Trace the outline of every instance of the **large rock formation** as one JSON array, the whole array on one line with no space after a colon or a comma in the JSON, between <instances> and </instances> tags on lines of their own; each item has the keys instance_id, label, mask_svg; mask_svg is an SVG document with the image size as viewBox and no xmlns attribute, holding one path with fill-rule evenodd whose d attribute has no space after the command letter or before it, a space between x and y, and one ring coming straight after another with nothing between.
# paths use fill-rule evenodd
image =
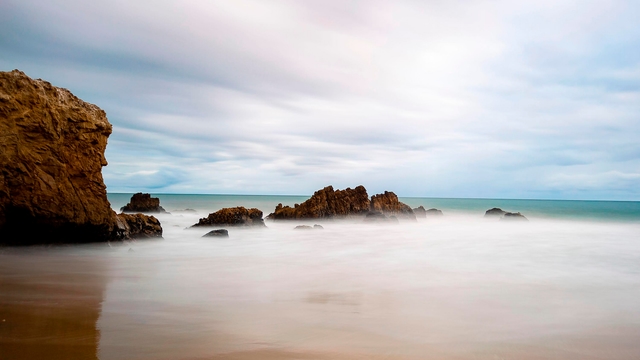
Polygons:
<instances>
[{"instance_id":1,"label":"large rock formation","mask_svg":"<svg viewBox=\"0 0 640 360\"><path fill-rule=\"evenodd\" d=\"M193 225L192 227L207 226L218 226L222 225L231 226L259 226L264 227L263 212L256 208L247 209L244 207L235 207L233 208L224 208L214 213L209 214L207 218L201 218L198 223Z\"/></svg>"},{"instance_id":2,"label":"large rock formation","mask_svg":"<svg viewBox=\"0 0 640 360\"><path fill-rule=\"evenodd\" d=\"M154 198L149 195L151 194L135 193L131 198L130 202L119 210L128 213L166 213L165 209L161 206L159 198Z\"/></svg>"},{"instance_id":3,"label":"large rock formation","mask_svg":"<svg viewBox=\"0 0 640 360\"><path fill-rule=\"evenodd\" d=\"M311 198L299 205L297 204L293 207L278 205L273 213L268 216L269 219L279 220L280 219L298 219L321 218L346 217L352 215L363 215L369 211L369 207L370 201L366 189L361 185L353 189L349 188L342 190L334 190L332 186L328 186L323 189L316 191Z\"/></svg>"},{"instance_id":4,"label":"large rock formation","mask_svg":"<svg viewBox=\"0 0 640 360\"><path fill-rule=\"evenodd\" d=\"M104 153L112 127L108 121L105 112L95 105L84 102L65 89L55 87L43 80L33 80L20 71L0 72L0 244L68 243L106 241L125 237L117 226L116 215L107 199L106 189L100 169L107 164Z\"/></svg>"}]
</instances>

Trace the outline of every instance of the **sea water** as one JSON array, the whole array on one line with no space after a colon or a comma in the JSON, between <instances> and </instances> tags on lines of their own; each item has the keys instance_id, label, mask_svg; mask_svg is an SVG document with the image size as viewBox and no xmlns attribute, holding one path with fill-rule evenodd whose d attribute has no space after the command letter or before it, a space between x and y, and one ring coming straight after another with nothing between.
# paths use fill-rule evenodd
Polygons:
<instances>
[{"instance_id":1,"label":"sea water","mask_svg":"<svg viewBox=\"0 0 640 360\"><path fill-rule=\"evenodd\" d=\"M210 212L232 206L258 207L267 215L279 202L289 206L303 201L308 197L217 195L159 195L162 206L171 214L157 214L164 228L164 239L76 246L0 248L0 359L76 358L131 359L640 359L640 244L640 202L608 202L400 198L408 205L440 208L445 215L386 225L347 221L266 222L267 228L249 229L228 228L230 238L202 238L209 228L188 228ZM487 209L494 207L524 213L529 222L507 222L482 217ZM127 203L131 194L108 194L114 210ZM323 230L293 230L297 224L322 225Z\"/></svg>"}]
</instances>

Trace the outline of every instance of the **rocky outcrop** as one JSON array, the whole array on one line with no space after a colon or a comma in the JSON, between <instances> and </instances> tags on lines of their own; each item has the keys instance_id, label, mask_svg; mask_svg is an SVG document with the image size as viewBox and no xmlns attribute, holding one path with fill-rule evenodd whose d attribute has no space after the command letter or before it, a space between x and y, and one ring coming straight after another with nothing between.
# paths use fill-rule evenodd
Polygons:
<instances>
[{"instance_id":1,"label":"rocky outcrop","mask_svg":"<svg viewBox=\"0 0 640 360\"><path fill-rule=\"evenodd\" d=\"M205 237L229 237L228 230L224 229L215 229L217 230L213 230L202 236Z\"/></svg>"},{"instance_id":2,"label":"rocky outcrop","mask_svg":"<svg viewBox=\"0 0 640 360\"><path fill-rule=\"evenodd\" d=\"M500 218L500 220L511 221L528 221L528 219L523 215L519 212L515 213L507 212Z\"/></svg>"},{"instance_id":3,"label":"rocky outcrop","mask_svg":"<svg viewBox=\"0 0 640 360\"><path fill-rule=\"evenodd\" d=\"M235 207L233 208L224 208L214 213L209 214L207 218L201 218L198 223L193 225L192 227L208 226L255 226L264 227L263 214L260 210L255 208L247 209L244 207Z\"/></svg>"},{"instance_id":4,"label":"rocky outcrop","mask_svg":"<svg viewBox=\"0 0 640 360\"><path fill-rule=\"evenodd\" d=\"M130 202L119 210L126 213L166 213L165 209L160 206L160 202L159 198L154 198L149 195L151 194L135 193L131 198Z\"/></svg>"},{"instance_id":5,"label":"rocky outcrop","mask_svg":"<svg viewBox=\"0 0 640 360\"><path fill-rule=\"evenodd\" d=\"M366 223L398 223L399 221L397 217L393 215L389 216L386 215L381 212L377 211L371 211L365 215L365 217L363 221Z\"/></svg>"},{"instance_id":6,"label":"rocky outcrop","mask_svg":"<svg viewBox=\"0 0 640 360\"><path fill-rule=\"evenodd\" d=\"M118 233L118 238L123 239L158 238L162 237L163 230L159 221L153 216L148 216L140 213L136 214L127 214L124 213L116 215L117 224L119 235Z\"/></svg>"},{"instance_id":7,"label":"rocky outcrop","mask_svg":"<svg viewBox=\"0 0 640 360\"><path fill-rule=\"evenodd\" d=\"M111 209L100 169L107 164L104 153L112 127L108 121L105 112L95 105L84 102L65 89L55 87L43 80L33 80L19 70L0 72L0 243L18 245L62 242L67 243L107 241L118 237L115 212Z\"/></svg>"},{"instance_id":8,"label":"rocky outcrop","mask_svg":"<svg viewBox=\"0 0 640 360\"><path fill-rule=\"evenodd\" d=\"M493 208L486 211L484 217L501 217L507 212L499 208Z\"/></svg>"},{"instance_id":9,"label":"rocky outcrop","mask_svg":"<svg viewBox=\"0 0 640 360\"><path fill-rule=\"evenodd\" d=\"M385 191L383 194L378 194L371 197L370 208L371 212L380 212L385 215L390 216L395 216L401 218L416 220L416 217L411 207L399 201L397 195L392 192Z\"/></svg>"},{"instance_id":10,"label":"rocky outcrop","mask_svg":"<svg viewBox=\"0 0 640 360\"><path fill-rule=\"evenodd\" d=\"M431 208L431 209L426 210L426 216L430 217L437 216L443 216L443 212L440 210L435 208Z\"/></svg>"},{"instance_id":11,"label":"rocky outcrop","mask_svg":"<svg viewBox=\"0 0 640 360\"><path fill-rule=\"evenodd\" d=\"M419 218L425 218L426 216L426 210L423 206L419 206L419 207L413 209L413 211L416 217Z\"/></svg>"},{"instance_id":12,"label":"rocky outcrop","mask_svg":"<svg viewBox=\"0 0 640 360\"><path fill-rule=\"evenodd\" d=\"M334 190L332 186L328 186L323 189L316 191L311 198L301 204L297 204L293 207L278 205L273 213L268 216L269 219L277 220L286 219L303 219L322 218L345 217L356 215L363 215L369 211L369 207L370 201L366 189L362 186L358 186L353 189L349 188L342 190Z\"/></svg>"}]
</instances>

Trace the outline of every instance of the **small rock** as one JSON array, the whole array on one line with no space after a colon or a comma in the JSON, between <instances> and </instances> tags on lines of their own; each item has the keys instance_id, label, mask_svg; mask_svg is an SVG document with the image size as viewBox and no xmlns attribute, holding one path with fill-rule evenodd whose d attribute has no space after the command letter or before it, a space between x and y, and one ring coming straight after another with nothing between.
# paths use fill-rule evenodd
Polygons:
<instances>
[{"instance_id":1,"label":"small rock","mask_svg":"<svg viewBox=\"0 0 640 360\"><path fill-rule=\"evenodd\" d=\"M295 227L294 230L312 230L313 228L313 227L306 225L299 225Z\"/></svg>"},{"instance_id":2,"label":"small rock","mask_svg":"<svg viewBox=\"0 0 640 360\"><path fill-rule=\"evenodd\" d=\"M484 217L501 217L507 212L499 208L493 208L486 211Z\"/></svg>"},{"instance_id":3,"label":"small rock","mask_svg":"<svg viewBox=\"0 0 640 360\"><path fill-rule=\"evenodd\" d=\"M440 210L435 208L431 208L431 209L426 210L426 216L442 216L443 214L444 213Z\"/></svg>"},{"instance_id":4,"label":"small rock","mask_svg":"<svg viewBox=\"0 0 640 360\"><path fill-rule=\"evenodd\" d=\"M213 230L202 236L203 237L229 237L228 230L224 229L216 229L218 230Z\"/></svg>"},{"instance_id":5,"label":"small rock","mask_svg":"<svg viewBox=\"0 0 640 360\"><path fill-rule=\"evenodd\" d=\"M506 212L501 219L501 220L512 221L528 221L528 219L523 215L519 212L516 213Z\"/></svg>"},{"instance_id":6,"label":"small rock","mask_svg":"<svg viewBox=\"0 0 640 360\"><path fill-rule=\"evenodd\" d=\"M317 224L314 224L313 228L316 229L324 229L321 225Z\"/></svg>"}]
</instances>

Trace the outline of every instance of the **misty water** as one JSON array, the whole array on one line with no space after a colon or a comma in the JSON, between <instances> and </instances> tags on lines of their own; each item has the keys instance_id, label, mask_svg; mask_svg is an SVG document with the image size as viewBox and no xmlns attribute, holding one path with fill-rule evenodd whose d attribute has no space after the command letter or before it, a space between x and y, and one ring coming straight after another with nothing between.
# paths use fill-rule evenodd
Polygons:
<instances>
[{"instance_id":1,"label":"misty water","mask_svg":"<svg viewBox=\"0 0 640 360\"><path fill-rule=\"evenodd\" d=\"M518 223L484 219L484 209L506 205L497 201L457 208L455 202L438 203L446 215L393 225L367 224L357 221L267 222L266 229L229 229L230 238L201 238L210 228L185 229L212 210L228 206L257 206L267 214L278 202L291 203L305 200L292 197L239 197L221 198L161 196L161 204L172 213L157 215L164 227L164 239L78 246L0 248L0 359L26 358L177 359L639 359L640 355L640 223L636 213L618 209L626 216L600 217L576 202L568 215L558 216L544 211L545 205L525 203L504 210L523 211L530 221ZM322 224L324 230L293 230L297 224ZM114 209L127 202L128 196L109 195ZM401 199L413 206L431 204L425 199ZM638 203L618 204L638 209ZM174 211L189 208L197 212Z\"/></svg>"}]
</instances>

